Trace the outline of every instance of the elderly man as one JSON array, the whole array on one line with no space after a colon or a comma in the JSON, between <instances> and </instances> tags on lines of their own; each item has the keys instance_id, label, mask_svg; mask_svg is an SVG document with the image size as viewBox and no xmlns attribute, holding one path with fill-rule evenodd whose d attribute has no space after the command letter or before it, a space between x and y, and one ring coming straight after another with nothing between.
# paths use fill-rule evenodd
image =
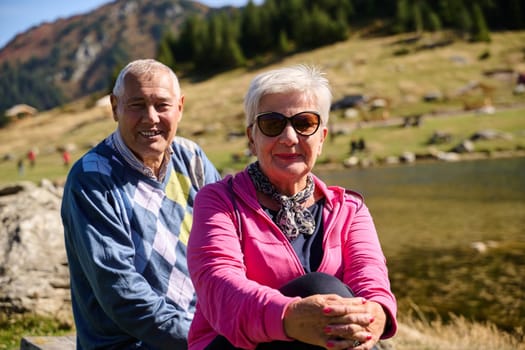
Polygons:
<instances>
[{"instance_id":1,"label":"elderly man","mask_svg":"<svg viewBox=\"0 0 525 350\"><path fill-rule=\"evenodd\" d=\"M77 349L186 349L188 330L193 317L196 301L194 289L188 274L186 248L192 221L194 197L200 188L219 179L219 174L201 149L193 142L175 135L182 116L184 97L181 93L177 77L171 69L154 59L132 61L120 72L111 95L113 115L118 127L114 132L75 163L70 172L65 186L61 212L70 271L72 303L77 333Z\"/></svg>"}]
</instances>

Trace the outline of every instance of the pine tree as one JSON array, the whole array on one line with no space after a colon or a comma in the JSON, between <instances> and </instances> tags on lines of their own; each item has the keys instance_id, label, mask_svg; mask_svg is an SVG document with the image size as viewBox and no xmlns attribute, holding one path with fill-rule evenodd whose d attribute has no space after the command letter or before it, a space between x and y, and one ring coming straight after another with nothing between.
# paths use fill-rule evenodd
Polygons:
<instances>
[{"instance_id":1,"label":"pine tree","mask_svg":"<svg viewBox=\"0 0 525 350\"><path fill-rule=\"evenodd\" d=\"M407 31L410 16L409 11L410 13L408 0L398 0L397 3L396 19L395 20L394 31L398 33L402 33Z\"/></svg>"},{"instance_id":2,"label":"pine tree","mask_svg":"<svg viewBox=\"0 0 525 350\"><path fill-rule=\"evenodd\" d=\"M262 21L261 14L262 11L259 11L254 3L250 0L246 6L243 9L241 17L241 34L240 43L244 53L248 57L253 57L260 52L261 36L262 31L261 22Z\"/></svg>"},{"instance_id":3,"label":"pine tree","mask_svg":"<svg viewBox=\"0 0 525 350\"><path fill-rule=\"evenodd\" d=\"M419 1L415 1L412 6L413 25L416 32L420 33L424 31L424 25L422 12L421 5Z\"/></svg>"},{"instance_id":4,"label":"pine tree","mask_svg":"<svg viewBox=\"0 0 525 350\"><path fill-rule=\"evenodd\" d=\"M473 3L473 16L474 18L472 30L472 41L482 41L489 42L491 41L490 37L490 33L485 20L484 16L480 7L477 3Z\"/></svg>"},{"instance_id":5,"label":"pine tree","mask_svg":"<svg viewBox=\"0 0 525 350\"><path fill-rule=\"evenodd\" d=\"M176 41L172 33L167 31L160 40L159 45L157 52L157 60L163 63L169 67L175 70L175 59L173 54Z\"/></svg>"},{"instance_id":6,"label":"pine tree","mask_svg":"<svg viewBox=\"0 0 525 350\"><path fill-rule=\"evenodd\" d=\"M442 30L442 26L441 21L439 17L434 11L430 11L428 15L429 28L431 31L436 32Z\"/></svg>"}]
</instances>

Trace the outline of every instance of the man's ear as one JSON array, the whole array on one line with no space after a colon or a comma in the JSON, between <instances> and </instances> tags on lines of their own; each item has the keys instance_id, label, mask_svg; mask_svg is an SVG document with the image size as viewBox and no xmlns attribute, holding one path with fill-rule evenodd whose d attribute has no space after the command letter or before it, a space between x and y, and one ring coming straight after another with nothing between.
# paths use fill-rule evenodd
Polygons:
<instances>
[{"instance_id":1,"label":"man's ear","mask_svg":"<svg viewBox=\"0 0 525 350\"><path fill-rule=\"evenodd\" d=\"M118 116L117 112L118 102L117 97L113 94L111 94L110 97L111 106L113 117L113 118L117 123L118 121Z\"/></svg>"},{"instance_id":2,"label":"man's ear","mask_svg":"<svg viewBox=\"0 0 525 350\"><path fill-rule=\"evenodd\" d=\"M179 123L182 118L183 113L184 105L185 96L183 95L182 94L179 100L178 106L179 114L178 121Z\"/></svg>"}]
</instances>

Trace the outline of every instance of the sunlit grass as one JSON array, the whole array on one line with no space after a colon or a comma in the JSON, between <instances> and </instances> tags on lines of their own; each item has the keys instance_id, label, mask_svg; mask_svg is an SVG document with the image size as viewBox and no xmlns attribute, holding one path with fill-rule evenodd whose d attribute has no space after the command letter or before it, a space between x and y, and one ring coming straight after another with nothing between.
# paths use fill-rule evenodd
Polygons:
<instances>
[{"instance_id":1,"label":"sunlit grass","mask_svg":"<svg viewBox=\"0 0 525 350\"><path fill-rule=\"evenodd\" d=\"M32 315L20 315L12 314L10 315L0 314L0 350L18 350L20 347L20 342L23 336L54 336L70 334L73 331L69 325L53 319Z\"/></svg>"},{"instance_id":2,"label":"sunlit grass","mask_svg":"<svg viewBox=\"0 0 525 350\"><path fill-rule=\"evenodd\" d=\"M525 149L525 108L515 110L498 112L492 115L484 115L469 113L447 116L429 116L422 119L421 126L405 128L401 127L402 122L392 125L356 128L348 135L337 137L333 143L327 142L324 149L324 155L340 161L348 157L350 149L350 140L365 139L368 150L360 156L376 159L383 159L389 156L398 156L407 151L422 155L428 154L432 150L449 151L461 142L468 139L478 131L491 130L507 134L509 138L475 142L475 151L488 151ZM450 134L451 138L450 142L430 146L429 141L434 133L439 131Z\"/></svg>"},{"instance_id":3,"label":"sunlit grass","mask_svg":"<svg viewBox=\"0 0 525 350\"><path fill-rule=\"evenodd\" d=\"M522 277L525 273L525 263L522 258L525 254L525 242L514 242L510 241L500 242L494 241L494 246L488 246L486 251L479 251L469 246L463 246L445 249L440 249L433 246L412 248L406 248L403 253L390 258L389 262L392 286L398 300L401 313L406 314L414 304L419 306L422 312L427 315L435 314L445 321L449 321L452 315L460 315L471 320L485 320L510 333L515 332L525 318L525 281Z\"/></svg>"},{"instance_id":4,"label":"sunlit grass","mask_svg":"<svg viewBox=\"0 0 525 350\"><path fill-rule=\"evenodd\" d=\"M393 345L395 350L453 350L476 349L493 350L491 349L508 350L521 350L525 349L525 344L523 341L523 328L518 329L516 335L511 335L506 333L502 333L497 327L490 323L486 322L485 323L473 322L466 317L454 315L450 315L449 320L445 322L440 318L429 319L423 315L415 304L410 312L400 316L400 324L397 337L384 343Z\"/></svg>"}]
</instances>

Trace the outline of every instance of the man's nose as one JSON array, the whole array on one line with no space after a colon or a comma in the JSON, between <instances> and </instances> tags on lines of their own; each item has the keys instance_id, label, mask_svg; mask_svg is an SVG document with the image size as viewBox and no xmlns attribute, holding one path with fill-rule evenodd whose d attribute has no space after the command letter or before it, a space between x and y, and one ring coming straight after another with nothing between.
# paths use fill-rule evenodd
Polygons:
<instances>
[{"instance_id":1,"label":"man's nose","mask_svg":"<svg viewBox=\"0 0 525 350\"><path fill-rule=\"evenodd\" d=\"M154 105L150 105L146 107L145 113L145 117L150 121L154 123L158 122L159 120L158 113Z\"/></svg>"}]
</instances>

